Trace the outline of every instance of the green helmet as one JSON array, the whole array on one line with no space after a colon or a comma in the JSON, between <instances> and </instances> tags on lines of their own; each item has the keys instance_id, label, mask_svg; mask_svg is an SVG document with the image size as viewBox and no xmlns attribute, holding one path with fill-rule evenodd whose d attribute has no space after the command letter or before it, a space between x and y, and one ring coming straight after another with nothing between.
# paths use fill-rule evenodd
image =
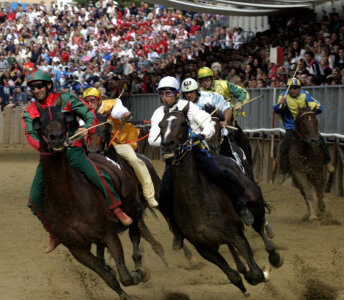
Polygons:
<instances>
[{"instance_id":1,"label":"green helmet","mask_svg":"<svg viewBox=\"0 0 344 300\"><path fill-rule=\"evenodd\" d=\"M51 82L52 84L52 80L50 77L49 73L41 70L35 70L33 71L27 75L27 83L30 87L30 84L34 81L42 81Z\"/></svg>"}]
</instances>

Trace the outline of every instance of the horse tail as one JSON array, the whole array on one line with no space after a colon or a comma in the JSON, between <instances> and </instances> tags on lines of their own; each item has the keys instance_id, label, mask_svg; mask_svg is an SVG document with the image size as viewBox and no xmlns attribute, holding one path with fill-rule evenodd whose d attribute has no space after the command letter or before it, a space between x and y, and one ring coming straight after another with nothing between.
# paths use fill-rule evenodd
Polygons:
<instances>
[{"instance_id":1,"label":"horse tail","mask_svg":"<svg viewBox=\"0 0 344 300\"><path fill-rule=\"evenodd\" d=\"M165 257L165 253L163 248L161 244L154 238L152 234L149 230L144 222L145 221L141 218L138 222L138 227L141 233L143 238L150 244L153 250L161 259L166 267L169 266Z\"/></svg>"}]
</instances>

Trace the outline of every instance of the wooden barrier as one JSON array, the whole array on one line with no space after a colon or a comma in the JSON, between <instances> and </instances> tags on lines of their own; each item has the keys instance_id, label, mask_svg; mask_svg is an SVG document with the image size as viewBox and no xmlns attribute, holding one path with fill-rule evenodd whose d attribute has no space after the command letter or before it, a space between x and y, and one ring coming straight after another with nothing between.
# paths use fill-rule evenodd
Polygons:
<instances>
[{"instance_id":1,"label":"wooden barrier","mask_svg":"<svg viewBox=\"0 0 344 300\"><path fill-rule=\"evenodd\" d=\"M249 138L251 144L253 160L253 169L256 181L275 183L279 169L279 146L280 138L275 137L274 139L268 138L262 133L256 137ZM25 108L19 107L14 108L9 107L5 107L4 112L0 114L0 144L21 145L28 145L21 124L21 114ZM329 175L326 191L337 196L344 196L344 147L343 143L339 143L337 139L335 139L329 144L329 148L332 159L332 162L335 167L335 172ZM138 152L144 154L151 159L157 160L161 159L160 150L156 148L153 148L148 145L148 138L138 142ZM149 130L149 126L141 129L140 137L146 135ZM292 184L290 179L284 183L285 185ZM272 151L273 157L270 156Z\"/></svg>"}]
</instances>

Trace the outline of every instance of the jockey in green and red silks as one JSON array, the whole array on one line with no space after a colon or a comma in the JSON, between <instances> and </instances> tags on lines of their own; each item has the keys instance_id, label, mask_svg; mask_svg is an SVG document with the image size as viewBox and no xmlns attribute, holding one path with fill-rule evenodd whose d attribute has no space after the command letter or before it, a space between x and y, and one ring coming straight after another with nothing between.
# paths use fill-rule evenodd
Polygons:
<instances>
[{"instance_id":1,"label":"jockey in green and red silks","mask_svg":"<svg viewBox=\"0 0 344 300\"><path fill-rule=\"evenodd\" d=\"M69 137L78 132L85 131L82 137L87 134L86 129L98 123L94 113L85 102L79 99L75 95L68 93L52 93L53 84L49 74L40 70L35 70L27 76L28 85L31 89L36 99L24 112L22 116L22 122L28 142L34 149L39 150L40 146L38 133L34 130L32 125L35 118L40 116L38 107L43 108L50 106L57 106L58 102L63 112L70 112L76 117L78 117L84 121L83 127L79 127L78 122L72 122L69 127ZM76 139L71 146L67 148L66 155L69 165L77 169L85 175L87 179L95 185L103 194L111 210L114 209L115 216L125 225L129 225L133 221L119 208L121 201L113 186L110 176L104 172L97 169L93 162L89 159L83 150L81 142ZM41 164L39 164L31 187L28 205L32 211L42 222L48 231L49 231L43 215L44 200L43 197L43 180ZM50 252L57 246L52 237L50 243L46 251ZM89 129L88 133L92 134L95 129Z\"/></svg>"}]
</instances>

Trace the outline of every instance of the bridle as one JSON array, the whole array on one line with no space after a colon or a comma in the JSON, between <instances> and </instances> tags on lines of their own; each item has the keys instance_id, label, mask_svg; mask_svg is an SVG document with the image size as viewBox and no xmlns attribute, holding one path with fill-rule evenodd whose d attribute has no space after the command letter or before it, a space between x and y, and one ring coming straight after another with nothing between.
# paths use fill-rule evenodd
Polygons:
<instances>
[{"instance_id":1,"label":"bridle","mask_svg":"<svg viewBox=\"0 0 344 300\"><path fill-rule=\"evenodd\" d=\"M315 115L314 111L306 111L302 113L297 117L298 122L299 121L300 122L303 117L307 115ZM307 140L301 132L300 133L297 127L295 127L294 132L299 136L302 141L308 142Z\"/></svg>"}]
</instances>

